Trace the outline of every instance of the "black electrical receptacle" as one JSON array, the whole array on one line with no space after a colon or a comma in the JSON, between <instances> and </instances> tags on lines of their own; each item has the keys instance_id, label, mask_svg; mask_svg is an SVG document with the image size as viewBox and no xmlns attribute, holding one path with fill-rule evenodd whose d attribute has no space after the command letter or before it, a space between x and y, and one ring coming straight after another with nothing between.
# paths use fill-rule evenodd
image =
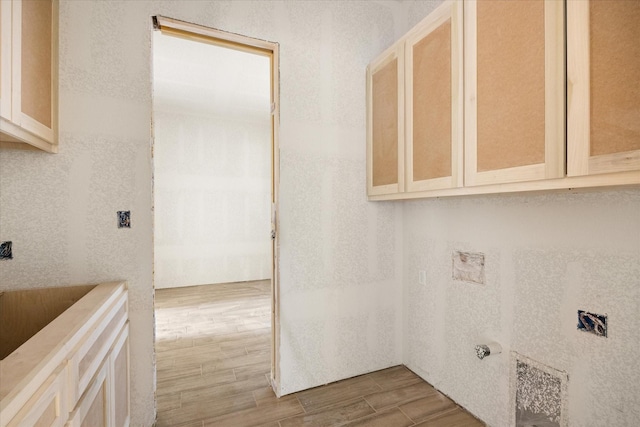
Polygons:
<instances>
[{"instance_id":1,"label":"black electrical receptacle","mask_svg":"<svg viewBox=\"0 0 640 427\"><path fill-rule=\"evenodd\" d=\"M13 259L12 248L12 242L10 241L5 241L0 243L0 260L8 260Z\"/></svg>"},{"instance_id":2,"label":"black electrical receptacle","mask_svg":"<svg viewBox=\"0 0 640 427\"><path fill-rule=\"evenodd\" d=\"M130 228L131 226L131 222L130 211L119 211L117 212L118 220L118 228Z\"/></svg>"}]
</instances>

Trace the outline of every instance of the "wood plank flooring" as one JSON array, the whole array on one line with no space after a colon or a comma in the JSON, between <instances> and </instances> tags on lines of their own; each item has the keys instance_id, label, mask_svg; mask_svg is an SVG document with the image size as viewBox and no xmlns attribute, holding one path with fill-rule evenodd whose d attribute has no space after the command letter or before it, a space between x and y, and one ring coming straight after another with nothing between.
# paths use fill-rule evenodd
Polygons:
<instances>
[{"instance_id":1,"label":"wood plank flooring","mask_svg":"<svg viewBox=\"0 0 640 427\"><path fill-rule=\"evenodd\" d=\"M417 426L430 427L472 427L484 425L405 367L398 366L296 393L277 399L269 383L270 365L270 281L249 282L157 290L155 299L157 368L157 427L207 427L211 426L244 427L348 426L385 427Z\"/></svg>"}]
</instances>

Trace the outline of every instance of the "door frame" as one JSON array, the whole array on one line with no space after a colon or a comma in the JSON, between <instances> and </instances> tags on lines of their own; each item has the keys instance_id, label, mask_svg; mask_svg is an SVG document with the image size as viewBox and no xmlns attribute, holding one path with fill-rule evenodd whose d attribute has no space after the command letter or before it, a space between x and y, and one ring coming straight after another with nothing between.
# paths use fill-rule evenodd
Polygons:
<instances>
[{"instance_id":1,"label":"door frame","mask_svg":"<svg viewBox=\"0 0 640 427\"><path fill-rule=\"evenodd\" d=\"M263 40L215 29L196 24L157 15L152 17L153 29L172 36L260 55L270 58L271 104L271 232L272 239L271 252L271 370L270 380L273 391L279 396L279 384L280 380L279 363L279 346L280 342L279 313L279 248L278 229L279 223L278 212L279 190L279 119L280 115L279 100L279 43ZM152 142L155 139L152 126ZM153 161L153 147L152 149L152 163Z\"/></svg>"}]
</instances>

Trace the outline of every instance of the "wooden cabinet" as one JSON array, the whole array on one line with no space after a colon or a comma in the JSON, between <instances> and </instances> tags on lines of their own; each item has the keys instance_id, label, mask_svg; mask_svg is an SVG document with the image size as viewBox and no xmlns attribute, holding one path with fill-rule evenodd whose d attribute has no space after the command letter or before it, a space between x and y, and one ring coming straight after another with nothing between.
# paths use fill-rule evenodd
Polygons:
<instances>
[{"instance_id":1,"label":"wooden cabinet","mask_svg":"<svg viewBox=\"0 0 640 427\"><path fill-rule=\"evenodd\" d=\"M405 44L406 154L406 188L408 192L460 187L463 183L463 53L462 2L447 2L438 8L424 20L407 36Z\"/></svg>"},{"instance_id":2,"label":"wooden cabinet","mask_svg":"<svg viewBox=\"0 0 640 427\"><path fill-rule=\"evenodd\" d=\"M64 426L68 414L66 380L66 371L64 363L56 369L44 383L40 387L27 403L9 423L7 427L60 427Z\"/></svg>"},{"instance_id":3,"label":"wooden cabinet","mask_svg":"<svg viewBox=\"0 0 640 427\"><path fill-rule=\"evenodd\" d=\"M484 0L465 2L465 185L470 186L558 178L564 176L564 7L563 2L539 0L518 1Z\"/></svg>"},{"instance_id":4,"label":"wooden cabinet","mask_svg":"<svg viewBox=\"0 0 640 427\"><path fill-rule=\"evenodd\" d=\"M559 190L640 184L640 43L640 2L622 0L600 1L554 1L452 0L444 3L370 65L368 76L368 200L383 200L531 191ZM388 76L386 88L394 88L404 79L404 98L392 91L388 96L371 97L372 89L386 72ZM403 151L407 155L403 164L401 158Z\"/></svg>"},{"instance_id":5,"label":"wooden cabinet","mask_svg":"<svg viewBox=\"0 0 640 427\"><path fill-rule=\"evenodd\" d=\"M115 282L98 285L39 332L0 362L0 408L2 412L0 427L10 426L85 427L127 427L130 423L128 294L124 283Z\"/></svg>"},{"instance_id":6,"label":"wooden cabinet","mask_svg":"<svg viewBox=\"0 0 640 427\"><path fill-rule=\"evenodd\" d=\"M462 139L463 133L462 68L462 3L449 1L440 6L400 41L384 52L368 66L367 73L368 112L367 191L368 196L392 195L406 192L462 186Z\"/></svg>"},{"instance_id":7,"label":"wooden cabinet","mask_svg":"<svg viewBox=\"0 0 640 427\"><path fill-rule=\"evenodd\" d=\"M68 427L107 427L111 426L110 421L109 400L108 402L110 384L109 365L106 361L101 367L85 393L82 397L73 413L71 413L69 420Z\"/></svg>"},{"instance_id":8,"label":"wooden cabinet","mask_svg":"<svg viewBox=\"0 0 640 427\"><path fill-rule=\"evenodd\" d=\"M123 328L110 353L109 360L110 384L110 419L114 427L127 427L130 423L130 394L129 385L130 381L129 376L130 370L129 347L129 328L127 323Z\"/></svg>"},{"instance_id":9,"label":"wooden cabinet","mask_svg":"<svg viewBox=\"0 0 640 427\"><path fill-rule=\"evenodd\" d=\"M367 128L367 195L381 195L398 193L404 191L404 53L402 44L398 44L387 50L371 63L367 70Z\"/></svg>"},{"instance_id":10,"label":"wooden cabinet","mask_svg":"<svg viewBox=\"0 0 640 427\"><path fill-rule=\"evenodd\" d=\"M567 1L567 98L568 117L567 136L568 158L568 176L578 176L640 170L640 1L611 0L607 1Z\"/></svg>"},{"instance_id":11,"label":"wooden cabinet","mask_svg":"<svg viewBox=\"0 0 640 427\"><path fill-rule=\"evenodd\" d=\"M0 148L36 148L53 153L57 152L57 38L57 0L2 0L0 4L0 21L2 25L0 31Z\"/></svg>"},{"instance_id":12,"label":"wooden cabinet","mask_svg":"<svg viewBox=\"0 0 640 427\"><path fill-rule=\"evenodd\" d=\"M127 323L122 328L109 353L103 360L97 372L92 378L69 417L68 427L126 427L130 424L129 377L129 336Z\"/></svg>"}]
</instances>

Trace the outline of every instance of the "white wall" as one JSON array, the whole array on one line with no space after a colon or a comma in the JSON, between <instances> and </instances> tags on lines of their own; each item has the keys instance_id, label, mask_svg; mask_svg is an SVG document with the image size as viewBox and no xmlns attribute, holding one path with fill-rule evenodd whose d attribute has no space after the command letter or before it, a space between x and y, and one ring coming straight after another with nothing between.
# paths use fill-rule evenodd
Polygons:
<instances>
[{"instance_id":1,"label":"white wall","mask_svg":"<svg viewBox=\"0 0 640 427\"><path fill-rule=\"evenodd\" d=\"M406 202L404 208L405 364L491 426L507 426L514 409L509 400L509 352L514 351L568 374L568 415L572 426L636 426L640 420L640 353L638 349L640 330L632 321L640 307L640 189L620 191L606 191L580 194L516 195L489 196ZM456 250L485 253L486 285L479 285L452 280L452 252ZM609 337L603 338L577 331L577 309L609 315ZM475 354L474 345L496 339L503 346L503 353L480 361ZM418 270L427 270L427 284L419 285Z\"/></svg>"},{"instance_id":2,"label":"white wall","mask_svg":"<svg viewBox=\"0 0 640 427\"><path fill-rule=\"evenodd\" d=\"M613 426L628 427L640 425L640 354L638 347L640 332L630 321L640 309L640 189L586 192L582 194L571 193L479 196L403 202L404 364L493 427L507 426L514 409L510 401L509 352L513 351L567 373L569 377L568 400L568 425L586 427ZM485 253L486 286L453 281L452 276L452 253L457 250ZM607 339L576 331L578 308L609 315L610 327ZM429 13L438 2L404 1L408 14L407 30ZM474 352L475 344L495 339L503 345L503 354L479 361ZM419 284L419 269L427 272L427 285Z\"/></svg>"},{"instance_id":3,"label":"white wall","mask_svg":"<svg viewBox=\"0 0 640 427\"><path fill-rule=\"evenodd\" d=\"M6 289L86 283L123 278L130 283L132 426L150 426L154 418L152 210L150 127L151 109L151 15L159 14L280 43L281 121L281 232L280 236L281 302L281 393L288 393L401 362L402 256L401 209L400 204L365 202L365 65L405 31L405 15L399 2L233 1L60 1L60 154L54 155L32 152L0 151L0 239L13 240L15 259L1 263L1 288ZM116 210L132 210L132 229L116 229Z\"/></svg>"},{"instance_id":4,"label":"white wall","mask_svg":"<svg viewBox=\"0 0 640 427\"><path fill-rule=\"evenodd\" d=\"M267 279L271 277L271 156L270 61L268 57L168 36L156 31L153 38L154 123L154 228L155 288L161 288Z\"/></svg>"}]
</instances>

